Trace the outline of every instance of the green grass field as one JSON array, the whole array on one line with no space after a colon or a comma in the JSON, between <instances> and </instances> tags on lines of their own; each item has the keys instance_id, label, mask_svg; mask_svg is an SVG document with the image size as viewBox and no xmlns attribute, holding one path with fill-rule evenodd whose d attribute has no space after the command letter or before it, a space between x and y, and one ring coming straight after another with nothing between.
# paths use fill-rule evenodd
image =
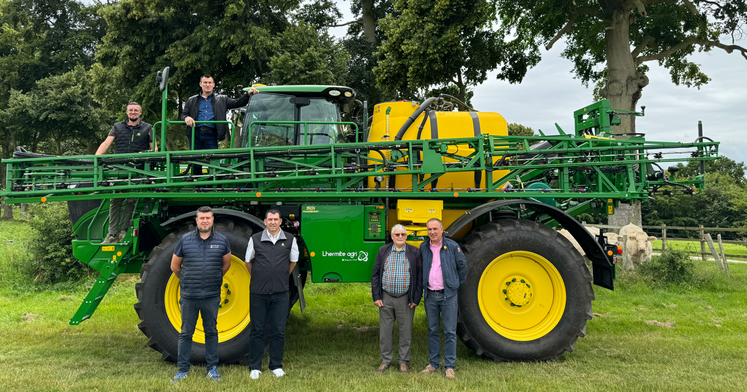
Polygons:
<instances>
[{"instance_id":1,"label":"green grass field","mask_svg":"<svg viewBox=\"0 0 747 392\"><path fill-rule=\"evenodd\" d=\"M671 249L701 253L700 243L698 242L676 241L667 240L667 248ZM732 259L742 260L747 259L747 247L741 245L724 243L723 245L725 254L732 255L737 255L741 257L729 257ZM651 243L655 253L656 252L660 252L662 245L662 240L658 240ZM711 255L710 249L706 243L706 252L709 258ZM718 245L715 241L714 245L718 248Z\"/></svg>"},{"instance_id":2,"label":"green grass field","mask_svg":"<svg viewBox=\"0 0 747 392\"><path fill-rule=\"evenodd\" d=\"M277 380L266 371L259 380L251 380L245 366L220 366L223 382L213 383L204 378L204 368L194 366L187 381L173 386L168 380L177 372L174 364L161 361L160 354L146 346L147 339L137 328L138 319L132 307L137 276L123 276L112 288L92 318L76 327L66 324L84 296L91 281L68 290L24 290L8 257L27 257L16 239L12 244L0 237L0 349L0 384L5 391L157 391L168 390L195 391L234 390L269 391L418 391L422 390L499 391L620 391L747 390L747 305L747 264L732 264L730 280L719 275L714 263L695 261L698 280L693 286L652 289L640 278L619 275L615 292L595 287L594 319L589 321L585 338L579 339L574 351L554 362L534 363L495 363L480 359L458 342L457 379L449 382L441 374L425 376L419 374L373 373L379 363L378 340L378 313L370 298L369 284L309 284L306 289L307 309L303 315L295 307L288 322L285 361L286 377ZM416 311L411 365L416 372L427 364L426 318L422 306ZM0 235L8 237L8 232L21 235L22 223L2 223Z\"/></svg>"}]
</instances>

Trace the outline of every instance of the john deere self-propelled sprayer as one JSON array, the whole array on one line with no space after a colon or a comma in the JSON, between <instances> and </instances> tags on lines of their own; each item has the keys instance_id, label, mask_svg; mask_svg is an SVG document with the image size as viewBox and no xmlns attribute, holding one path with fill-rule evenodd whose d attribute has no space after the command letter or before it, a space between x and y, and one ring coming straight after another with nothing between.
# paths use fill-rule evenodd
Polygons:
<instances>
[{"instance_id":1,"label":"john deere self-propelled sprayer","mask_svg":"<svg viewBox=\"0 0 747 392\"><path fill-rule=\"evenodd\" d=\"M47 156L18 150L7 163L6 203L69 201L76 237L72 246L76 257L101 273L69 324L76 325L91 317L116 278L123 273L139 273L142 281L136 284L138 326L165 360L175 360L180 322L178 278L169 270L172 253L180 236L193 228L195 210L204 204L214 207L217 229L230 238L233 264L224 279L218 323L221 361L238 362L245 357L250 323L248 290L250 278L242 262L250 234L262 229L265 210L279 208L284 219L282 227L300 238L301 260L292 276L292 303L305 307L303 288L310 273L312 282L369 282L377 249L387 242L390 226L400 222L407 227L410 242L417 245L426 238L425 222L434 216L443 220L446 235L460 242L468 261L469 275L459 292L458 336L479 355L496 360L548 360L572 350L592 316L593 284L612 290L615 273L614 248L593 237L574 217L587 211L612 214L620 201L647 200L653 192L697 193L702 187L703 177L674 183L661 166L670 162L717 160L719 144L701 136L690 142L647 142L641 134L615 135L611 129L625 115L640 116L644 113L615 110L605 100L574 112L575 129L568 133L557 127L558 135L508 136L506 120L498 113L454 110L458 102L440 97L420 103L408 101L376 104L370 120L352 88L337 86L262 86L245 109L244 121L234 125L229 148L197 151L165 151L166 127L185 123L166 119L168 68L158 74L164 102L161 122L155 124L158 151L97 156ZM108 225L109 200L116 198L138 198L131 226L121 243L101 244ZM571 232L592 262L591 272L569 241L554 230L560 226ZM203 346L196 343L194 360L204 360ZM198 323L195 342L205 342ZM202 174L192 175L193 165L203 166Z\"/></svg>"}]
</instances>

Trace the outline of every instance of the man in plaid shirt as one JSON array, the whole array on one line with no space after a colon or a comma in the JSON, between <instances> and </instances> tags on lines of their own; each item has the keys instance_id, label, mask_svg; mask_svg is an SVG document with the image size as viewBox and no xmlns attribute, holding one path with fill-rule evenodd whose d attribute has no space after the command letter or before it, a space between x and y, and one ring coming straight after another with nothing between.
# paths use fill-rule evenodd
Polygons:
<instances>
[{"instance_id":1,"label":"man in plaid shirt","mask_svg":"<svg viewBox=\"0 0 747 392\"><path fill-rule=\"evenodd\" d=\"M399 371L405 373L409 371L411 336L415 308L419 303L423 295L422 280L422 263L419 249L406 243L407 233L404 225L398 224L392 227L391 232L393 243L382 246L377 255L373 269L372 280L372 295L374 303L379 309L380 323L380 347L382 363L376 371L381 373L388 369L393 357L393 328L396 320L399 328Z\"/></svg>"}]
</instances>

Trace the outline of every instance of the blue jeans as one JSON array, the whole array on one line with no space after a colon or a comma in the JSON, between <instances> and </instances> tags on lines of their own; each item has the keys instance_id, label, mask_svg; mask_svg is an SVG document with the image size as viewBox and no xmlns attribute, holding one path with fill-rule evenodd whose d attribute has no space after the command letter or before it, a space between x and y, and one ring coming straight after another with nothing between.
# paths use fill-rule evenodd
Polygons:
<instances>
[{"instance_id":1,"label":"blue jeans","mask_svg":"<svg viewBox=\"0 0 747 392\"><path fill-rule=\"evenodd\" d=\"M199 129L200 125L201 124L197 124L194 133L195 137L194 144L194 150L218 149L217 135L216 131L203 131ZM202 166L198 165L193 165L193 169L192 171L193 175L202 175ZM189 145L191 149L192 146L192 142L190 137L188 137ZM191 136L191 129L188 130Z\"/></svg>"},{"instance_id":2,"label":"blue jeans","mask_svg":"<svg viewBox=\"0 0 747 392\"><path fill-rule=\"evenodd\" d=\"M444 367L447 369L454 369L456 358L456 347L457 339L456 335L457 319L457 294L450 298L444 298L444 292L439 292L427 291L425 294L424 303L428 324L428 348L430 360L429 364L438 370L440 362L440 333L439 328L442 320L443 322L445 338L444 349Z\"/></svg>"},{"instance_id":3,"label":"blue jeans","mask_svg":"<svg viewBox=\"0 0 747 392\"><path fill-rule=\"evenodd\" d=\"M179 368L179 372L188 372L190 368L190 362L192 339L195 330L198 314L202 315L205 338L205 356L208 370L218 364L218 332L216 327L220 296L210 298L198 299L180 298L182 321L182 327L179 335L177 364Z\"/></svg>"},{"instance_id":4,"label":"blue jeans","mask_svg":"<svg viewBox=\"0 0 747 392\"><path fill-rule=\"evenodd\" d=\"M269 339L269 369L274 370L282 367L285 335L285 328L289 307L289 291L270 294L260 294L250 293L250 306L251 328L249 351L249 370L261 370L262 359L264 354L265 328Z\"/></svg>"}]
</instances>

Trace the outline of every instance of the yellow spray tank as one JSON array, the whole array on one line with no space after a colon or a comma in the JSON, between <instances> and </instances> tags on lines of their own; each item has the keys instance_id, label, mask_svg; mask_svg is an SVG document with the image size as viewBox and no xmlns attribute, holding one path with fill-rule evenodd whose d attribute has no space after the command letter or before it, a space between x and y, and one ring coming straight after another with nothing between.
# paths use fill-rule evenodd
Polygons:
<instances>
[{"instance_id":1,"label":"yellow spray tank","mask_svg":"<svg viewBox=\"0 0 747 392\"><path fill-rule=\"evenodd\" d=\"M486 134L495 135L508 135L507 122L500 114L492 112L423 110L414 120L407 120L422 106L414 100L376 104L367 142L394 141L400 132L400 140L425 140L448 139L472 137ZM449 173L430 184L438 191L448 191L454 189L485 188L485 175L483 171L478 185L473 172ZM411 188L412 177L408 175L394 176L393 183L389 182L389 176L385 176L385 183L381 184L384 188ZM450 146L448 153L466 156L474 152L468 145ZM508 171L495 171L492 178L499 178ZM406 122L411 123L402 134L401 129ZM431 98L422 105L426 106L437 99ZM371 158L382 158L378 153L371 153ZM375 187L374 179L370 179L368 186ZM386 157L390 156L390 151L381 151ZM445 162L455 162L450 158L445 158ZM501 156L493 157L495 163Z\"/></svg>"}]
</instances>

